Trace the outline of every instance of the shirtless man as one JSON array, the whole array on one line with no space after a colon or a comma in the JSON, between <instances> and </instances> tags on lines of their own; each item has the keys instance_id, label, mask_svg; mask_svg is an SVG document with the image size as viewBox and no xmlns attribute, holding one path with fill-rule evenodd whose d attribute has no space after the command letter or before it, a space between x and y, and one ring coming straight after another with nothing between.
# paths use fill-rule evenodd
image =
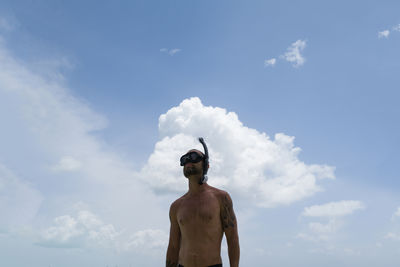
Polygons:
<instances>
[{"instance_id":1,"label":"shirtless man","mask_svg":"<svg viewBox=\"0 0 400 267\"><path fill-rule=\"evenodd\" d=\"M189 183L189 189L187 193L172 203L170 209L169 215L171 224L170 231L170 236L166 259L166 267L213 267L222 266L222 260L220 254L222 237L225 232L228 248L230 267L238 267L240 253L236 219L231 199L228 193L211 186L205 182L201 184L201 180L208 169L208 152L204 155L200 150L191 150L181 158L181 165L183 165L183 172ZM202 167L206 161L207 168Z\"/></svg>"}]
</instances>

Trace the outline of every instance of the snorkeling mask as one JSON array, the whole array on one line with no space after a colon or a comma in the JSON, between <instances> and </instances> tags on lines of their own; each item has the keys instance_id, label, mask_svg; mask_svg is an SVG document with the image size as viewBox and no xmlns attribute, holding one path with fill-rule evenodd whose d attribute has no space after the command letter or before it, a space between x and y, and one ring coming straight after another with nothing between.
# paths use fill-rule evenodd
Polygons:
<instances>
[{"instance_id":1,"label":"snorkeling mask","mask_svg":"<svg viewBox=\"0 0 400 267\"><path fill-rule=\"evenodd\" d=\"M200 181L199 182L200 185L206 182L207 182L208 178L206 174L207 174L209 162L208 150L203 138L201 137L197 139L199 140L199 142L203 145L204 151L204 156L200 155L196 152L189 152L181 157L180 160L180 165L183 166L188 162L195 163L199 162L203 160L203 175Z\"/></svg>"}]
</instances>

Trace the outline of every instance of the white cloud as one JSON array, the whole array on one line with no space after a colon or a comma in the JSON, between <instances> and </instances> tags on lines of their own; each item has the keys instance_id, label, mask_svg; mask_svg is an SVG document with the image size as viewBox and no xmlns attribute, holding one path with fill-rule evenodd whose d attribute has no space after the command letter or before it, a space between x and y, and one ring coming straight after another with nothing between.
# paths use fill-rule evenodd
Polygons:
<instances>
[{"instance_id":1,"label":"white cloud","mask_svg":"<svg viewBox=\"0 0 400 267\"><path fill-rule=\"evenodd\" d=\"M303 232L298 234L297 237L298 238L308 241L318 242L323 241L328 241L334 238L335 235L342 225L342 223L337 220L331 219L329 219L328 222L324 223L318 222L312 222L308 223L308 233Z\"/></svg>"},{"instance_id":2,"label":"white cloud","mask_svg":"<svg viewBox=\"0 0 400 267\"><path fill-rule=\"evenodd\" d=\"M113 224L109 223L104 223L99 217L88 210L78 210L75 215L64 215L56 217L53 221L53 225L41 231L37 245L45 247L60 248L103 248L114 251L121 252L136 252L144 254L165 251L168 243L168 235L165 231L158 229L151 229L139 230L132 234L127 230L117 230Z\"/></svg>"},{"instance_id":3,"label":"white cloud","mask_svg":"<svg viewBox=\"0 0 400 267\"><path fill-rule=\"evenodd\" d=\"M378 38L388 38L390 33L390 31L388 30L383 30L385 31L378 32Z\"/></svg>"},{"instance_id":4,"label":"white cloud","mask_svg":"<svg viewBox=\"0 0 400 267\"><path fill-rule=\"evenodd\" d=\"M168 244L168 240L169 236L165 231L158 229L147 229L139 231L132 235L126 246L128 250L132 248L136 250L144 251L161 249L162 250L166 250Z\"/></svg>"},{"instance_id":5,"label":"white cloud","mask_svg":"<svg viewBox=\"0 0 400 267\"><path fill-rule=\"evenodd\" d=\"M352 214L355 210L365 209L364 204L359 201L348 200L348 201L331 202L321 205L316 205L309 207L305 208L302 214L303 216L312 217L321 217L327 219L327 221L323 223L319 222L312 222L308 223L308 231L299 233L297 237L307 241L320 242L329 242L335 238L339 230L343 224L343 220L340 220L341 217Z\"/></svg>"},{"instance_id":6,"label":"white cloud","mask_svg":"<svg viewBox=\"0 0 400 267\"><path fill-rule=\"evenodd\" d=\"M393 26L392 29L394 31L399 31L400 33L400 24Z\"/></svg>"},{"instance_id":7,"label":"white cloud","mask_svg":"<svg viewBox=\"0 0 400 267\"><path fill-rule=\"evenodd\" d=\"M392 216L392 219L397 219L395 218L400 217L400 208L399 206Z\"/></svg>"},{"instance_id":8,"label":"white cloud","mask_svg":"<svg viewBox=\"0 0 400 267\"><path fill-rule=\"evenodd\" d=\"M99 247L112 247L116 246L116 238L121 234L117 232L112 224L105 224L95 215L89 211L83 210L78 212L77 216L65 215L54 218L54 225L42 231L41 239L37 244L41 246L50 247L83 247L88 246Z\"/></svg>"},{"instance_id":9,"label":"white cloud","mask_svg":"<svg viewBox=\"0 0 400 267\"><path fill-rule=\"evenodd\" d=\"M9 169L4 165L0 163L0 214L1 218L0 223L0 231L2 227L6 231L11 228L29 224L36 215L41 205L43 198L40 192L32 187L33 186L18 177Z\"/></svg>"},{"instance_id":10,"label":"white cloud","mask_svg":"<svg viewBox=\"0 0 400 267\"><path fill-rule=\"evenodd\" d=\"M391 33L392 32L388 29L378 32L378 38L388 38ZM399 24L397 25L396 25L392 27L391 28L393 32L400 32L400 24Z\"/></svg>"},{"instance_id":11,"label":"white cloud","mask_svg":"<svg viewBox=\"0 0 400 267\"><path fill-rule=\"evenodd\" d=\"M7 178L5 193L1 192L0 197L6 200L0 202L2 210L0 223L10 221L12 225L15 221L11 215L27 217L26 222L41 218L33 223L41 224L58 214L70 214L68 209L72 204L80 201L91 204L93 212L108 210L106 220L132 231L143 228L151 221L156 221L163 225L164 207L158 202L159 198L139 179L130 162L120 156L93 133L106 127L107 121L103 116L93 111L89 104L75 97L57 75L46 76L22 60L16 59L5 47L4 43L0 43L0 122L2 126L0 142L0 158L7 158L7 164L27 182L14 182L15 179ZM30 187L38 188L43 196L44 202L36 215L41 199L41 195ZM141 216L148 210L153 210L151 214ZM66 218L57 223L68 222Z\"/></svg>"},{"instance_id":12,"label":"white cloud","mask_svg":"<svg viewBox=\"0 0 400 267\"><path fill-rule=\"evenodd\" d=\"M80 169L82 165L80 161L79 161L73 157L67 156L65 156L60 159L60 160L53 168L54 170L61 171L73 171L78 170Z\"/></svg>"},{"instance_id":13,"label":"white cloud","mask_svg":"<svg viewBox=\"0 0 400 267\"><path fill-rule=\"evenodd\" d=\"M352 213L357 210L364 209L365 207L363 203L359 201L349 200L343 200L345 201L333 202L328 203L321 205L316 205L309 207L305 208L302 214L303 216L318 217L338 217L348 215Z\"/></svg>"},{"instance_id":14,"label":"white cloud","mask_svg":"<svg viewBox=\"0 0 400 267\"><path fill-rule=\"evenodd\" d=\"M154 151L139 175L156 190L171 192L184 192L187 187L186 180L179 165L179 157L189 149L194 148L203 149L197 141L197 136L203 136L209 147L210 159L209 182L210 184L237 192L249 200L253 200L258 206L270 207L282 204L289 204L314 194L322 189L317 183L318 179L334 178L334 168L326 165L308 165L298 159L300 148L294 146L294 137L279 133L272 139L264 133L259 132L243 125L234 112L228 112L223 108L207 106L203 106L199 98L195 97L183 101L179 106L171 108L167 113L161 115L159 119L159 130L160 140L156 143Z\"/></svg>"},{"instance_id":15,"label":"white cloud","mask_svg":"<svg viewBox=\"0 0 400 267\"><path fill-rule=\"evenodd\" d=\"M304 49L306 46L306 41L304 40L297 40L296 42L292 43L290 47L288 47L287 52L281 57L283 58L287 61L291 63L294 67L298 67L302 66L305 62L305 58L301 55L301 53Z\"/></svg>"},{"instance_id":16,"label":"white cloud","mask_svg":"<svg viewBox=\"0 0 400 267\"><path fill-rule=\"evenodd\" d=\"M160 52L170 54L168 55L172 56L181 51L182 51L182 49L176 48L172 49L162 48L161 47Z\"/></svg>"},{"instance_id":17,"label":"white cloud","mask_svg":"<svg viewBox=\"0 0 400 267\"><path fill-rule=\"evenodd\" d=\"M45 246L61 246L59 245L67 246L71 246L73 239L84 235L84 229L78 229L78 223L75 219L68 215L63 215L65 216L60 216L54 219L55 226L53 226L43 231L42 236L43 240L38 244ZM77 246L79 244L73 244L73 246Z\"/></svg>"},{"instance_id":18,"label":"white cloud","mask_svg":"<svg viewBox=\"0 0 400 267\"><path fill-rule=\"evenodd\" d=\"M264 61L264 66L266 67L270 66L274 66L276 63L276 59L274 58L269 59Z\"/></svg>"},{"instance_id":19,"label":"white cloud","mask_svg":"<svg viewBox=\"0 0 400 267\"><path fill-rule=\"evenodd\" d=\"M398 231L394 230L394 232L388 232L385 236L386 239L392 239L390 240L400 241L400 233ZM398 207L396 211L393 213L392 217L392 221L397 224L397 219L400 218L400 207Z\"/></svg>"},{"instance_id":20,"label":"white cloud","mask_svg":"<svg viewBox=\"0 0 400 267\"><path fill-rule=\"evenodd\" d=\"M169 50L168 54L169 52L169 56L170 54L172 56L177 53L181 51L181 49L176 48L174 49Z\"/></svg>"},{"instance_id":21,"label":"white cloud","mask_svg":"<svg viewBox=\"0 0 400 267\"><path fill-rule=\"evenodd\" d=\"M388 239L394 240L396 241L400 241L400 234L391 232L390 232L386 234L385 238Z\"/></svg>"},{"instance_id":22,"label":"white cloud","mask_svg":"<svg viewBox=\"0 0 400 267\"><path fill-rule=\"evenodd\" d=\"M313 222L309 223L309 229L314 232L316 233L325 234L330 234L336 232L340 225L337 221L331 220L326 224L324 224L317 222Z\"/></svg>"},{"instance_id":23,"label":"white cloud","mask_svg":"<svg viewBox=\"0 0 400 267\"><path fill-rule=\"evenodd\" d=\"M14 30L15 27L17 23L14 17L10 17L4 18L6 17L0 17L0 30L7 31L5 32Z\"/></svg>"}]
</instances>

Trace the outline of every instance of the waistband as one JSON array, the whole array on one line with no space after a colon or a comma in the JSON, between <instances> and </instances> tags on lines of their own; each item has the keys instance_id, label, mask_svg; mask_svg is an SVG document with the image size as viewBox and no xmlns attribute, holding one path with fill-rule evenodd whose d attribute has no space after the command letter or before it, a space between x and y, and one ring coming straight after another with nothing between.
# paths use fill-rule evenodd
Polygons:
<instances>
[{"instance_id":1,"label":"waistband","mask_svg":"<svg viewBox=\"0 0 400 267\"><path fill-rule=\"evenodd\" d=\"M209 266L207 267L222 267L222 264L218 264ZM185 267L183 265L179 264L178 267Z\"/></svg>"}]
</instances>

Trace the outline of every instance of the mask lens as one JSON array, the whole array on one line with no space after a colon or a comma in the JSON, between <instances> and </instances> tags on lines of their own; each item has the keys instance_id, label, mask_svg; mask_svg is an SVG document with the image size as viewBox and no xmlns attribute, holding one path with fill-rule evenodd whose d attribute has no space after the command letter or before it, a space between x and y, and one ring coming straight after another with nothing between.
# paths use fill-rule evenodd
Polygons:
<instances>
[{"instance_id":1,"label":"mask lens","mask_svg":"<svg viewBox=\"0 0 400 267\"><path fill-rule=\"evenodd\" d=\"M180 165L183 166L187 163L189 162L194 163L196 163L202 160L204 158L197 153L195 152L189 152L181 157L180 161Z\"/></svg>"}]
</instances>

